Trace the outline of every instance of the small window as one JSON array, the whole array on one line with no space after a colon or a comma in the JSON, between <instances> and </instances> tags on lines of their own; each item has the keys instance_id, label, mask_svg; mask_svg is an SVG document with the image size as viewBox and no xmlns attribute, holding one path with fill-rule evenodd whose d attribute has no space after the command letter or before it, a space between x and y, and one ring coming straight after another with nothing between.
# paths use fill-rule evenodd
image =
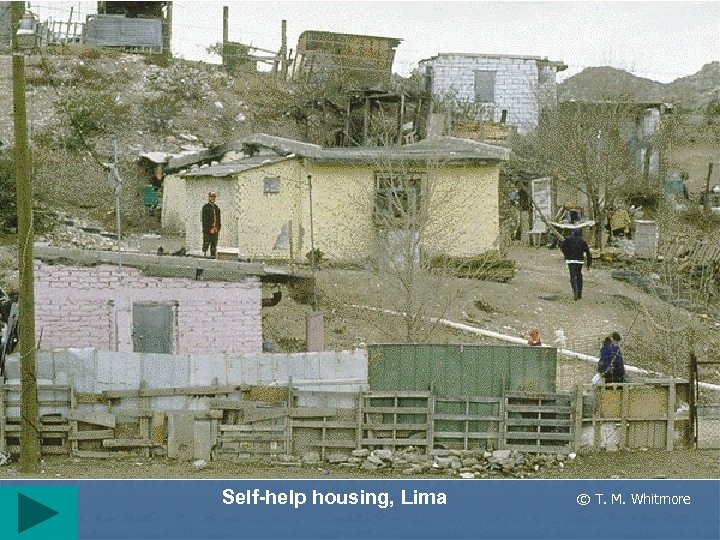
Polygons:
<instances>
[{"instance_id":1,"label":"small window","mask_svg":"<svg viewBox=\"0 0 720 540\"><path fill-rule=\"evenodd\" d=\"M375 187L374 215L376 223L397 228L411 228L417 225L420 209L420 199L422 175L418 174L402 174L376 173Z\"/></svg>"},{"instance_id":2,"label":"small window","mask_svg":"<svg viewBox=\"0 0 720 540\"><path fill-rule=\"evenodd\" d=\"M487 71L479 70L475 72L475 100L481 102L495 102L495 93L496 71Z\"/></svg>"},{"instance_id":3,"label":"small window","mask_svg":"<svg viewBox=\"0 0 720 540\"><path fill-rule=\"evenodd\" d=\"M280 192L280 177L266 177L264 180L264 194L274 194Z\"/></svg>"}]
</instances>

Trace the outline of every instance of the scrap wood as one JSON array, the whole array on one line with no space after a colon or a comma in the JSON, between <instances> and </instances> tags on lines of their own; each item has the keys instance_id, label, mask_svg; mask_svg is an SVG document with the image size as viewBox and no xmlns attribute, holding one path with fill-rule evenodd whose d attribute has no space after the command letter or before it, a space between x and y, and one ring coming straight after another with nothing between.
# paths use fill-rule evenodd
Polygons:
<instances>
[{"instance_id":1,"label":"scrap wood","mask_svg":"<svg viewBox=\"0 0 720 540\"><path fill-rule=\"evenodd\" d=\"M129 390L111 390L103 391L102 395L107 399L137 398L150 397L191 396L195 396L225 394L231 394L238 390L242 390L244 387L239 385L225 386L211 385L213 386L198 386L182 388L162 388Z\"/></svg>"},{"instance_id":2,"label":"scrap wood","mask_svg":"<svg viewBox=\"0 0 720 540\"><path fill-rule=\"evenodd\" d=\"M116 427L116 418L114 414L87 411L71 410L64 416L69 420L83 422L89 424L112 428Z\"/></svg>"},{"instance_id":3,"label":"scrap wood","mask_svg":"<svg viewBox=\"0 0 720 540\"><path fill-rule=\"evenodd\" d=\"M70 440L89 440L106 439L110 439L114 437L114 430L92 430L76 431L70 435Z\"/></svg>"},{"instance_id":4,"label":"scrap wood","mask_svg":"<svg viewBox=\"0 0 720 540\"><path fill-rule=\"evenodd\" d=\"M103 447L107 448L124 447L150 447L155 445L151 440L145 439L134 439L107 439L103 440Z\"/></svg>"}]
</instances>

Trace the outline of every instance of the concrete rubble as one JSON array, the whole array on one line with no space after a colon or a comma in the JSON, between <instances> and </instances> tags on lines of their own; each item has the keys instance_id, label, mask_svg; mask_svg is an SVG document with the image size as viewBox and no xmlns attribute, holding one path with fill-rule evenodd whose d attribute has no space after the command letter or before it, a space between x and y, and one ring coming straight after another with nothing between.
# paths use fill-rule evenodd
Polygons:
<instances>
[{"instance_id":1,"label":"concrete rubble","mask_svg":"<svg viewBox=\"0 0 720 540\"><path fill-rule=\"evenodd\" d=\"M434 475L467 479L502 478L522 479L537 476L541 470L555 469L564 470L565 462L572 457L561 454L533 454L509 450L460 450L436 449L426 453L415 446L397 450L383 449L370 450L366 449L356 449L348 454L337 452L328 453L323 461L318 452L312 451L305 452L301 457L291 456L277 456L270 461L274 464L293 465L316 465L323 463L333 467L408 476L419 475ZM254 461L262 461L262 457L254 460L249 455L229 459L236 462L250 463Z\"/></svg>"}]
</instances>

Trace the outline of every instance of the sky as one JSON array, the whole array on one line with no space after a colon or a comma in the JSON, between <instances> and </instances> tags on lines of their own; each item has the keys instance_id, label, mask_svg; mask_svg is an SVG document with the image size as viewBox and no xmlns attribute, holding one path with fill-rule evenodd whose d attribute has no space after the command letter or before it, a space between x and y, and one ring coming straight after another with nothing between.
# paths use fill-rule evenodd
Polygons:
<instances>
[{"instance_id":1,"label":"sky","mask_svg":"<svg viewBox=\"0 0 720 540\"><path fill-rule=\"evenodd\" d=\"M281 42L281 20L287 20L288 47L294 49L303 30L320 30L401 38L392 71L407 76L417 65L419 60L444 52L532 55L562 61L570 67L559 75L561 80L592 66L611 66L664 83L695 73L705 64L720 59L720 1L706 2L560 2L550 1L518 2L510 1L466 2L444 1L423 2L409 1L241 1L173 1L173 54L191 60L220 61L206 52L207 47L222 40L222 8L229 5L229 39L269 50L279 50ZM96 11L96 3L41 0L29 3L42 19L67 20L72 6L74 19Z\"/></svg>"}]
</instances>

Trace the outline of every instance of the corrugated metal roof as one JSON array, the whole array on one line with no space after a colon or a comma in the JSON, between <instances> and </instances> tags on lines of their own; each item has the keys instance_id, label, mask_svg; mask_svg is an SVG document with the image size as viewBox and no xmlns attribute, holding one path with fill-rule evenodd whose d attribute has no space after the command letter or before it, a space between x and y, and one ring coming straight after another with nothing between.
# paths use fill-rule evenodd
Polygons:
<instances>
[{"instance_id":1,"label":"corrugated metal roof","mask_svg":"<svg viewBox=\"0 0 720 540\"><path fill-rule=\"evenodd\" d=\"M293 156L270 156L264 155L250 157L235 161L208 167L200 167L181 175L183 178L194 177L208 177L206 176L220 177L233 176L241 172L290 159Z\"/></svg>"}]
</instances>

